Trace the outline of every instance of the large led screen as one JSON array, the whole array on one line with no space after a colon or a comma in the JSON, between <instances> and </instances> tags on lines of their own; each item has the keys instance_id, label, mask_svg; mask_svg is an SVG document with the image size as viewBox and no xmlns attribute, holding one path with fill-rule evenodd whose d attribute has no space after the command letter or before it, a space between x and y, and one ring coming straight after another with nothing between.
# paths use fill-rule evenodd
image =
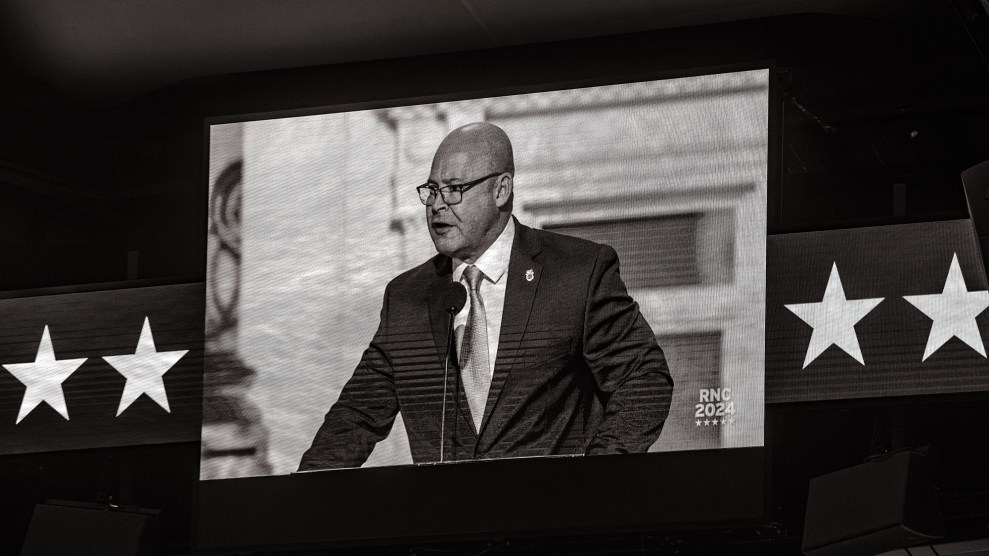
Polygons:
<instances>
[{"instance_id":1,"label":"large led screen","mask_svg":"<svg viewBox=\"0 0 989 556\"><path fill-rule=\"evenodd\" d=\"M524 457L683 451L763 446L764 408L768 70L741 72L279 118L209 125L209 238L201 479L291 474L298 471Z\"/></svg>"}]
</instances>

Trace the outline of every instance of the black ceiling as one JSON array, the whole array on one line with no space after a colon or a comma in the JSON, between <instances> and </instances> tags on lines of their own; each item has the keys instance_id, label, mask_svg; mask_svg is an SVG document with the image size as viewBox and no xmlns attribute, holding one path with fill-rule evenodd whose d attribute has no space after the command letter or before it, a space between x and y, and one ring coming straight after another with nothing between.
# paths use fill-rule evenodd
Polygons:
<instances>
[{"instance_id":1,"label":"black ceiling","mask_svg":"<svg viewBox=\"0 0 989 556\"><path fill-rule=\"evenodd\" d=\"M920 2L887 0L615 0L549 0L534 2L523 0L360 0L295 0L277 3L264 0L188 0L119 2L115 0L37 0L30 2L7 1L0 5L0 15L8 51L21 67L67 96L104 104L118 102L189 78L451 52L583 38L795 14L826 14L894 18L914 14Z\"/></svg>"}]
</instances>

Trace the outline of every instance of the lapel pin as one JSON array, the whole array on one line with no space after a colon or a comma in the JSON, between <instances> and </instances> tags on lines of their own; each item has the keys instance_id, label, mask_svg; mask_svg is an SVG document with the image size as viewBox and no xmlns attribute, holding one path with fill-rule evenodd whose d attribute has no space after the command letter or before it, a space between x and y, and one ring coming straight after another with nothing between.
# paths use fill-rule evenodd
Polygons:
<instances>
[{"instance_id":1,"label":"lapel pin","mask_svg":"<svg viewBox=\"0 0 989 556\"><path fill-rule=\"evenodd\" d=\"M534 280L534 270L532 269L528 269L525 274L526 280L530 282Z\"/></svg>"}]
</instances>

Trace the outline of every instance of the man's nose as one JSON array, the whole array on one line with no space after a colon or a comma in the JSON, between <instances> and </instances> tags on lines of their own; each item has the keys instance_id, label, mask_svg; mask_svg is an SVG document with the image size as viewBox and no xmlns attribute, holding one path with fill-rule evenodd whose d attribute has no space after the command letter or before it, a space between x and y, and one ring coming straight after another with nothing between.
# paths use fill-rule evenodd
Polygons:
<instances>
[{"instance_id":1,"label":"man's nose","mask_svg":"<svg viewBox=\"0 0 989 556\"><path fill-rule=\"evenodd\" d=\"M437 191L434 197L433 203L431 206L433 213L437 212L441 210L449 210L449 205L445 201L442 194Z\"/></svg>"}]
</instances>

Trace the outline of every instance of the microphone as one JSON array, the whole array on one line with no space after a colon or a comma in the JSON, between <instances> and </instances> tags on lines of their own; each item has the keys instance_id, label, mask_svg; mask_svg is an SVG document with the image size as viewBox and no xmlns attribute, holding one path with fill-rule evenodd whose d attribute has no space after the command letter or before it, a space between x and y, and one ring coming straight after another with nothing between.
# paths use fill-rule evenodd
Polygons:
<instances>
[{"instance_id":1,"label":"microphone","mask_svg":"<svg viewBox=\"0 0 989 556\"><path fill-rule=\"evenodd\" d=\"M458 282L451 282L439 287L435 294L436 301L448 314L448 329L444 367L444 381L441 420L440 449L440 462L444 462L445 427L445 423L449 366L453 334L453 324L455 315L460 312L467 302L467 292L465 287Z\"/></svg>"},{"instance_id":2,"label":"microphone","mask_svg":"<svg viewBox=\"0 0 989 556\"><path fill-rule=\"evenodd\" d=\"M451 281L436 289L435 295L438 302L451 316L457 314L465 306L467 299L467 289L460 283Z\"/></svg>"}]
</instances>

